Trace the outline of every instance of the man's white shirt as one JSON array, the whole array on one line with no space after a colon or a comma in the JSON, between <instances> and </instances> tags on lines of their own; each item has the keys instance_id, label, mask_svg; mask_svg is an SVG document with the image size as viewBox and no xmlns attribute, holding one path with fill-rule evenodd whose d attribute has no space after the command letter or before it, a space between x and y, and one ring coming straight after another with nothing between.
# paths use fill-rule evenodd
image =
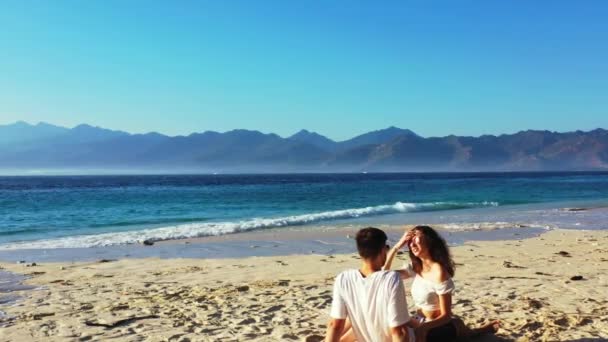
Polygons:
<instances>
[{"instance_id":1,"label":"man's white shirt","mask_svg":"<svg viewBox=\"0 0 608 342\"><path fill-rule=\"evenodd\" d=\"M380 342L391 341L390 329L404 324L410 320L404 287L398 273L394 271L377 271L365 277L357 270L347 270L337 276L334 284L333 297L330 316L336 319L350 319L354 333L358 341L373 342Z\"/></svg>"}]
</instances>

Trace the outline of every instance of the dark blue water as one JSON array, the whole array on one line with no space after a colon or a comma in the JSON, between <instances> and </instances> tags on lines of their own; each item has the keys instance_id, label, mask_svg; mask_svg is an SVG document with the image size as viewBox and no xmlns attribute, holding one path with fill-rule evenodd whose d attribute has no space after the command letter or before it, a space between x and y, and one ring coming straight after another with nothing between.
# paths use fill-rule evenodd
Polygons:
<instances>
[{"instance_id":1,"label":"dark blue water","mask_svg":"<svg viewBox=\"0 0 608 342\"><path fill-rule=\"evenodd\" d=\"M100 176L0 177L0 246L14 246L18 242L28 242L25 247L85 247L135 242L144 239L162 239L234 233L250 230L321 223L339 220L375 217L422 212L450 212L470 208L492 208L523 204L608 200L608 173L435 173L409 174L305 174L283 175L194 175L172 176Z\"/></svg>"}]
</instances>

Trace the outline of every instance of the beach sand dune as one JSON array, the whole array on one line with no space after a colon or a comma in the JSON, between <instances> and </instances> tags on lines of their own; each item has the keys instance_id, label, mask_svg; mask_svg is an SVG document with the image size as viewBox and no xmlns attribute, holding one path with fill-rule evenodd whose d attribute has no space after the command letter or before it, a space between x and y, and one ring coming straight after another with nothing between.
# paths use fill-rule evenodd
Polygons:
<instances>
[{"instance_id":1,"label":"beach sand dune","mask_svg":"<svg viewBox=\"0 0 608 342\"><path fill-rule=\"evenodd\" d=\"M356 254L328 256L316 255L207 260L187 259L137 259L84 263L56 263L31 266L3 262L2 267L10 271L31 275L26 283L39 286L39 290L23 292L24 299L16 305L1 308L11 317L2 319L5 326L0 329L0 341L88 341L110 339L124 341L317 341L322 339L327 324L333 279L340 270L359 267ZM608 232L555 230L536 238L517 241L472 242L452 249L457 265L454 312L473 326L499 317L503 326L496 336L480 338L476 341L608 341ZM404 253L394 265L400 265L407 258Z\"/></svg>"}]
</instances>

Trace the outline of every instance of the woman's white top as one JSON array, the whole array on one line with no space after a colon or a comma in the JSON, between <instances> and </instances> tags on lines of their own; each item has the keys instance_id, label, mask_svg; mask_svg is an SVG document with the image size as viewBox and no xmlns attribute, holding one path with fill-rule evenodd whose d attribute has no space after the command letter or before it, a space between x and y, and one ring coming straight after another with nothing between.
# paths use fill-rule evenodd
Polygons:
<instances>
[{"instance_id":1,"label":"woman's white top","mask_svg":"<svg viewBox=\"0 0 608 342\"><path fill-rule=\"evenodd\" d=\"M425 311L435 311L440 309L439 304L439 295L451 293L455 290L455 286L451 278L450 278L443 282L437 283L426 279L415 273L411 264L406 264L404 270L408 275L408 276L413 278L413 282L411 286L411 292L414 303L417 307Z\"/></svg>"}]
</instances>

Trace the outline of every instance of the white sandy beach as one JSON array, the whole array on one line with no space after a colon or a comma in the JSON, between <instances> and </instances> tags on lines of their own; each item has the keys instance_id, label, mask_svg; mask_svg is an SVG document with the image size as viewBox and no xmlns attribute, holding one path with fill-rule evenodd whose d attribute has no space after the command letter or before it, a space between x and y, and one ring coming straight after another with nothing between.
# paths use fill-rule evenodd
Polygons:
<instances>
[{"instance_id":1,"label":"white sandy beach","mask_svg":"<svg viewBox=\"0 0 608 342\"><path fill-rule=\"evenodd\" d=\"M343 269L358 267L358 256L350 254L332 256L312 255L231 259L129 259L106 262L72 263L52 263L30 266L24 264L0 263L1 267L9 271L31 275L25 283L40 286L38 290L23 292L23 298L17 305L0 308L11 317L0 330L0 341L79 341L112 339L123 341L318 341L325 333L334 276ZM495 337L482 338L477 341L608 341L608 231L553 230L537 238L509 241L471 242L452 249L457 264L454 312L472 325L499 317L504 324ZM570 280L574 276L583 276L582 280ZM400 261L408 257L401 254Z\"/></svg>"}]
</instances>

